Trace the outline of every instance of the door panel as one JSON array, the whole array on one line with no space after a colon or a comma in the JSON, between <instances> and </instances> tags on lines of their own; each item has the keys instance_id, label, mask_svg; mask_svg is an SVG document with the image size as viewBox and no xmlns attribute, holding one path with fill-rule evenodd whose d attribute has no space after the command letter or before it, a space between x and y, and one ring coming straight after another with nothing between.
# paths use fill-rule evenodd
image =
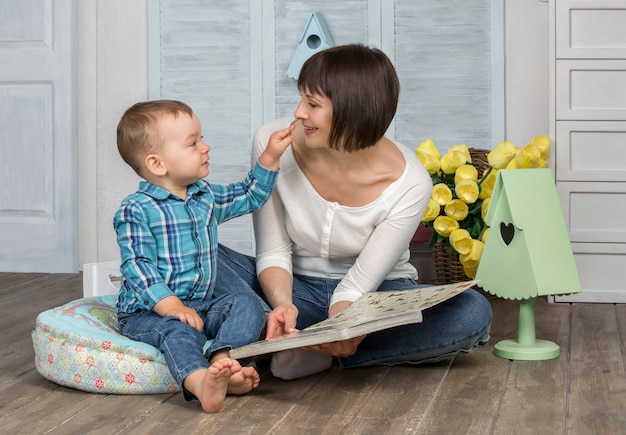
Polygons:
<instances>
[{"instance_id":1,"label":"door panel","mask_svg":"<svg viewBox=\"0 0 626 435\"><path fill-rule=\"evenodd\" d=\"M78 270L77 247L75 96L73 47L75 2L71 1L54 2L43 0L0 0L0 120L0 272L74 272Z\"/></svg>"}]
</instances>

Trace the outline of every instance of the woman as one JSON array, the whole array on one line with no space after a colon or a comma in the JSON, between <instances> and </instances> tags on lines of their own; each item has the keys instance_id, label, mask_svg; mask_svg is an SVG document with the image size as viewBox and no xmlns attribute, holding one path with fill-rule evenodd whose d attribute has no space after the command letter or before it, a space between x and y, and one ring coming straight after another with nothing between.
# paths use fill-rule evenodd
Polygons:
<instances>
[{"instance_id":1,"label":"woman","mask_svg":"<svg viewBox=\"0 0 626 435\"><path fill-rule=\"evenodd\" d=\"M267 323L267 337L271 338L309 326L339 312L366 292L416 288L417 271L409 262L409 243L421 219L431 194L432 181L413 151L383 136L396 112L399 93L399 82L393 65L382 51L359 45L348 45L325 50L314 55L304 63L298 79L301 100L295 111L296 125L292 147L282 156L276 188L268 203L253 216L258 257L254 259L220 246L217 286L226 292L248 287L258 293L271 308ZM423 322L379 332L354 339L275 354L272 361L273 374L287 380L327 369L336 355L342 368L378 365L415 364L438 361L487 343L492 314L488 301L476 291L468 290L462 294L425 312ZM272 132L287 127L292 119L280 119L261 126L253 141L253 161L263 151Z\"/></svg>"}]
</instances>

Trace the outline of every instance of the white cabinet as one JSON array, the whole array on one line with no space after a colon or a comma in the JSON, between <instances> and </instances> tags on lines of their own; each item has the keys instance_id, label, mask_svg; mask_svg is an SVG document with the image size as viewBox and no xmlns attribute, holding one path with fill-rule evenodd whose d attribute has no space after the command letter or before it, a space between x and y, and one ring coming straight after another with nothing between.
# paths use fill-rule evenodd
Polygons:
<instances>
[{"instance_id":1,"label":"white cabinet","mask_svg":"<svg viewBox=\"0 0 626 435\"><path fill-rule=\"evenodd\" d=\"M555 301L626 302L626 0L551 0L551 135L554 141L554 161L557 187L583 290L580 294L564 297L556 297Z\"/></svg>"}]
</instances>

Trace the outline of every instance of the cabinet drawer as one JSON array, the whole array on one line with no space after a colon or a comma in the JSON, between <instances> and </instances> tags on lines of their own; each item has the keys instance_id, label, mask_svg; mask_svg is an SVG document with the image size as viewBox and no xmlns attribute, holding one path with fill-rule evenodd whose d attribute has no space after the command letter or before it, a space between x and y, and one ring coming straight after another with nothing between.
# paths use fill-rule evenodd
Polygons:
<instances>
[{"instance_id":1,"label":"cabinet drawer","mask_svg":"<svg viewBox=\"0 0 626 435\"><path fill-rule=\"evenodd\" d=\"M587 302L626 303L626 298L626 261L626 245L614 245L608 248L600 244L582 244L572 243L575 261L581 285L582 292L568 296L557 296L553 299L557 302Z\"/></svg>"},{"instance_id":2,"label":"cabinet drawer","mask_svg":"<svg viewBox=\"0 0 626 435\"><path fill-rule=\"evenodd\" d=\"M612 244L626 243L626 187L626 183L574 182L558 182L557 189L568 233L571 242L592 242Z\"/></svg>"},{"instance_id":3,"label":"cabinet drawer","mask_svg":"<svg viewBox=\"0 0 626 435\"><path fill-rule=\"evenodd\" d=\"M626 120L626 60L557 60L556 65L556 114L557 120Z\"/></svg>"},{"instance_id":4,"label":"cabinet drawer","mask_svg":"<svg viewBox=\"0 0 626 435\"><path fill-rule=\"evenodd\" d=\"M626 182L626 122L578 121L557 121L556 126L556 152L556 181L621 181Z\"/></svg>"},{"instance_id":5,"label":"cabinet drawer","mask_svg":"<svg viewBox=\"0 0 626 435\"><path fill-rule=\"evenodd\" d=\"M626 0L558 0L555 5L556 35L556 58L585 58L589 59L608 58L626 58Z\"/></svg>"}]
</instances>

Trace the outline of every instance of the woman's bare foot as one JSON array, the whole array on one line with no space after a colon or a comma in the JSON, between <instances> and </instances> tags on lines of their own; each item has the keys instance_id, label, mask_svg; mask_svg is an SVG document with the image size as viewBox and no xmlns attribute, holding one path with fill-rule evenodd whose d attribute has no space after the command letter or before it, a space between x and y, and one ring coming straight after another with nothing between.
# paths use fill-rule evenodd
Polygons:
<instances>
[{"instance_id":1,"label":"woman's bare foot","mask_svg":"<svg viewBox=\"0 0 626 435\"><path fill-rule=\"evenodd\" d=\"M220 360L213 362L204 374L200 388L199 393L196 395L200 402L204 411L213 413L218 411L222 408L224 400L229 388L230 380L233 376L240 375L241 367L237 361L229 358L225 358Z\"/></svg>"},{"instance_id":2,"label":"woman's bare foot","mask_svg":"<svg viewBox=\"0 0 626 435\"><path fill-rule=\"evenodd\" d=\"M228 381L227 393L237 395L244 394L257 387L260 382L260 376L254 367L244 367L238 372L233 374Z\"/></svg>"}]
</instances>

